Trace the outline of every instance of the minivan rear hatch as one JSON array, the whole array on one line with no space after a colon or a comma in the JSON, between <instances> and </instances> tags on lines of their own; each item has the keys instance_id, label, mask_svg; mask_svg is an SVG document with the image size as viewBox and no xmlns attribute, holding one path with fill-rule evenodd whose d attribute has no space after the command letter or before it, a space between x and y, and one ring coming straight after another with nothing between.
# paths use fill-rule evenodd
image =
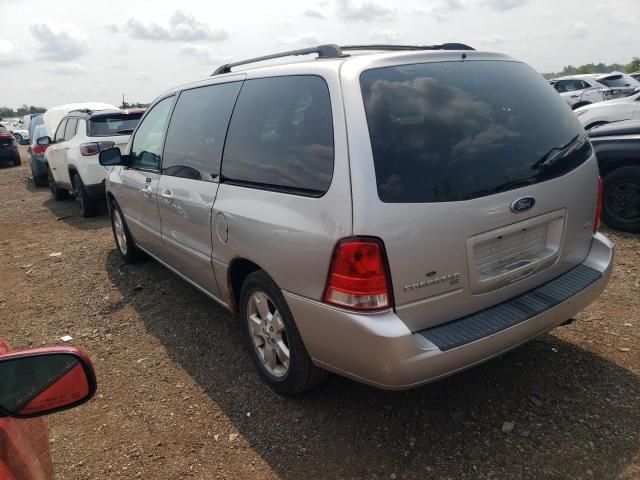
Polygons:
<instances>
[{"instance_id":1,"label":"minivan rear hatch","mask_svg":"<svg viewBox=\"0 0 640 480\"><path fill-rule=\"evenodd\" d=\"M366 201L354 194L354 234L380 236L386 248L397 314L415 331L459 318L512 298L558 276L584 260L590 247L597 199L597 166L584 131L567 105L538 73L526 65L515 61L464 60L444 61L366 69L360 76L378 199Z\"/></svg>"}]
</instances>

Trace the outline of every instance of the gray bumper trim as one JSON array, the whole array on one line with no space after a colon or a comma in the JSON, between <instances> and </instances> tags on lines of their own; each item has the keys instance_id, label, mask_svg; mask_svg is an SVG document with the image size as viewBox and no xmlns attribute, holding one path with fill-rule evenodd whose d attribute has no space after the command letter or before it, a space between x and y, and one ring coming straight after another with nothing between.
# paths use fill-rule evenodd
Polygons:
<instances>
[{"instance_id":1,"label":"gray bumper trim","mask_svg":"<svg viewBox=\"0 0 640 480\"><path fill-rule=\"evenodd\" d=\"M525 321L558 305L582 291L594 283L602 277L602 272L584 265L580 265L561 276L539 287L513 299L482 311L442 325L417 332L433 343L442 351L453 349L499 332Z\"/></svg>"}]
</instances>

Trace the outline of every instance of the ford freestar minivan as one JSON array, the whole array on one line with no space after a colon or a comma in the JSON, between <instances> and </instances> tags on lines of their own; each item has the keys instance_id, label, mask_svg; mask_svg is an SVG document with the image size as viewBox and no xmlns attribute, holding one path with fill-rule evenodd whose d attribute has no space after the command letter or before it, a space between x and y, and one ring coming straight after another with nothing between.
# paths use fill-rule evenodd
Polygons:
<instances>
[{"instance_id":1,"label":"ford freestar minivan","mask_svg":"<svg viewBox=\"0 0 640 480\"><path fill-rule=\"evenodd\" d=\"M316 385L331 371L387 390L415 387L488 360L568 320L602 293L611 273L614 247L598 230L600 211L598 166L585 132L568 106L533 68L503 55L474 51L463 44L431 46L322 46L221 66L211 77L162 94L147 111L124 152L114 149L101 152L101 164L112 166L105 185L117 247L127 263L145 252L233 312L239 313L250 354L262 378L276 391L292 395ZM309 57L290 63L264 61L293 55Z\"/></svg>"}]
</instances>

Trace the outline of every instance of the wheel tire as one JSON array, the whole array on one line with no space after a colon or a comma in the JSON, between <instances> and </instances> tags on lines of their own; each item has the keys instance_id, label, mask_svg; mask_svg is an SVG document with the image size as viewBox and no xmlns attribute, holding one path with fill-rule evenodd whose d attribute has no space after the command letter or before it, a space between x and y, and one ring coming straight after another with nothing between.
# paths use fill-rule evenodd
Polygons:
<instances>
[{"instance_id":1,"label":"wheel tire","mask_svg":"<svg viewBox=\"0 0 640 480\"><path fill-rule=\"evenodd\" d=\"M315 387L328 377L328 373L314 365L303 343L293 317L279 287L264 271L257 271L247 277L242 286L240 298L240 315L247 345L252 360L262 379L271 389L280 394L287 395L293 395L301 393ZM280 345L281 340L288 349L288 365L282 364L280 354L274 354L277 362L281 363L277 368L286 370L278 375L272 373L266 365L266 348L271 349L269 340L274 341L273 345ZM261 317L255 302L255 295L266 295L268 311L274 321L275 331L271 328L271 338L255 335L256 331L264 332L259 335L266 335L269 328L270 321L266 322L261 318L261 323L255 322L251 328L249 323L255 321L251 318ZM277 316L281 319L281 323L276 320ZM249 313L255 310L254 314ZM262 346L257 345L261 342Z\"/></svg>"},{"instance_id":2,"label":"wheel tire","mask_svg":"<svg viewBox=\"0 0 640 480\"><path fill-rule=\"evenodd\" d=\"M48 184L47 178L39 177L37 176L32 167L31 169L34 186L39 187L46 187Z\"/></svg>"},{"instance_id":3,"label":"wheel tire","mask_svg":"<svg viewBox=\"0 0 640 480\"><path fill-rule=\"evenodd\" d=\"M23 139L22 135L18 134L14 134L14 137L16 141L20 144L22 144Z\"/></svg>"},{"instance_id":4,"label":"wheel tire","mask_svg":"<svg viewBox=\"0 0 640 480\"><path fill-rule=\"evenodd\" d=\"M96 200L88 196L80 175L76 173L72 176L72 181L75 196L79 203L80 207L80 214L82 218L87 218L95 216L99 214L100 206Z\"/></svg>"},{"instance_id":5,"label":"wheel tire","mask_svg":"<svg viewBox=\"0 0 640 480\"><path fill-rule=\"evenodd\" d=\"M60 188L56 185L55 180L49 167L48 172L48 184L52 195L55 201L59 201L66 200L69 196L69 191L65 189Z\"/></svg>"},{"instance_id":6,"label":"wheel tire","mask_svg":"<svg viewBox=\"0 0 640 480\"><path fill-rule=\"evenodd\" d=\"M136 247L135 243L126 223L124 216L120 208L115 200L112 200L109 208L111 220L112 230L117 249L125 263L130 264L135 263L142 258L142 252Z\"/></svg>"},{"instance_id":7,"label":"wheel tire","mask_svg":"<svg viewBox=\"0 0 640 480\"><path fill-rule=\"evenodd\" d=\"M14 156L13 165L16 166L20 166L22 162L21 163L21 158L19 154L16 154L15 158Z\"/></svg>"},{"instance_id":8,"label":"wheel tire","mask_svg":"<svg viewBox=\"0 0 640 480\"><path fill-rule=\"evenodd\" d=\"M640 232L640 166L628 166L613 170L603 177L603 203L602 220L610 227L627 232L637 233ZM626 204L629 208L623 208ZM625 211L627 215L623 214Z\"/></svg>"}]
</instances>

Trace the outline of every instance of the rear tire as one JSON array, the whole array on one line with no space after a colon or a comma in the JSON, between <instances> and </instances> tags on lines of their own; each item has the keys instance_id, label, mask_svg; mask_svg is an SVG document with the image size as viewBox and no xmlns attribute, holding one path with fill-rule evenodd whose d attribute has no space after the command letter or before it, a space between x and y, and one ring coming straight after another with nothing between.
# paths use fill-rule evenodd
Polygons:
<instances>
[{"instance_id":1,"label":"rear tire","mask_svg":"<svg viewBox=\"0 0 640 480\"><path fill-rule=\"evenodd\" d=\"M622 231L634 233L640 232L640 166L628 166L613 170L603 177L603 204L602 219L604 223L611 227Z\"/></svg>"},{"instance_id":2,"label":"rear tire","mask_svg":"<svg viewBox=\"0 0 640 480\"><path fill-rule=\"evenodd\" d=\"M55 201L59 201L66 200L69 196L69 191L63 188L59 188L56 184L55 180L49 167L48 170L48 184L52 195Z\"/></svg>"},{"instance_id":3,"label":"rear tire","mask_svg":"<svg viewBox=\"0 0 640 480\"><path fill-rule=\"evenodd\" d=\"M116 201L112 199L110 206L110 211L112 230L117 249L125 263L130 264L135 263L142 258L142 252L136 247L135 243L126 223L124 216Z\"/></svg>"},{"instance_id":4,"label":"rear tire","mask_svg":"<svg viewBox=\"0 0 640 480\"><path fill-rule=\"evenodd\" d=\"M79 203L81 217L86 218L95 216L99 214L100 206L96 200L88 196L80 175L76 173L73 176L72 180L75 196Z\"/></svg>"},{"instance_id":5,"label":"rear tire","mask_svg":"<svg viewBox=\"0 0 640 480\"><path fill-rule=\"evenodd\" d=\"M15 158L14 156L13 165L16 166L20 166L22 162L21 163L21 158L19 154L16 154Z\"/></svg>"},{"instance_id":6,"label":"rear tire","mask_svg":"<svg viewBox=\"0 0 640 480\"><path fill-rule=\"evenodd\" d=\"M293 317L279 287L264 271L256 271L248 276L242 286L240 298L240 315L247 345L252 360L262 380L275 392L285 395L295 395L315 387L328 377L328 373L314 365L303 343Z\"/></svg>"},{"instance_id":7,"label":"rear tire","mask_svg":"<svg viewBox=\"0 0 640 480\"><path fill-rule=\"evenodd\" d=\"M45 187L49 184L48 183L47 179L42 177L38 177L32 167L31 169L34 186L39 187Z\"/></svg>"}]
</instances>

